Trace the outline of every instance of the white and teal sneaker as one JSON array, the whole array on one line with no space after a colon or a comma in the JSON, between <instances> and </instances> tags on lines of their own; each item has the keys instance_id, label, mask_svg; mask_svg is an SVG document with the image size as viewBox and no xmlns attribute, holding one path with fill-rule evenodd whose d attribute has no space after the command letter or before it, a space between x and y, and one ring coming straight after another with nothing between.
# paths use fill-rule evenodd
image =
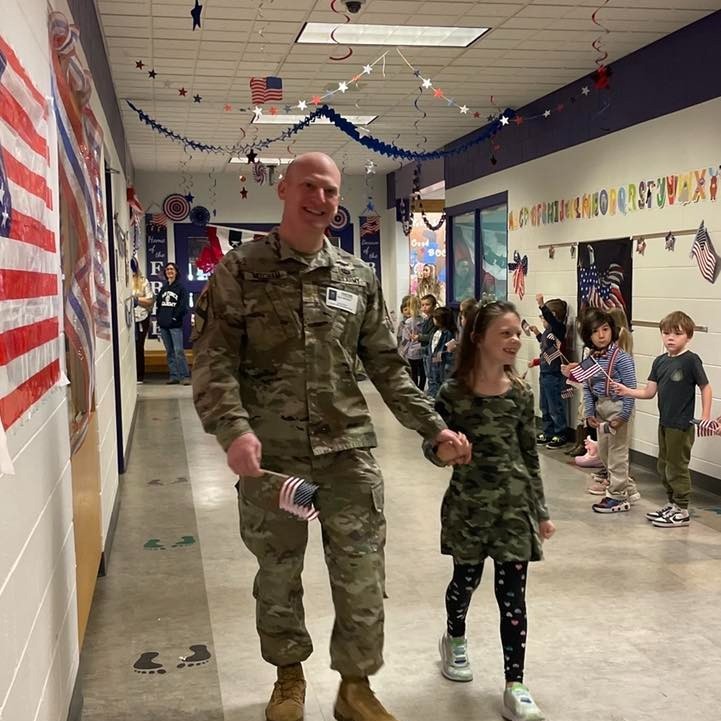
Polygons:
<instances>
[{"instance_id":1,"label":"white and teal sneaker","mask_svg":"<svg viewBox=\"0 0 721 721\"><path fill-rule=\"evenodd\" d=\"M443 676L450 680L460 682L467 682L472 681L473 675L467 655L467 639L463 637L458 638L450 637L446 632L439 641L439 648L441 659L441 669Z\"/></svg>"},{"instance_id":2,"label":"white and teal sneaker","mask_svg":"<svg viewBox=\"0 0 721 721\"><path fill-rule=\"evenodd\" d=\"M506 687L503 698L503 709L502 714L504 719L508 721L543 721L545 717L536 704L531 696L529 691L525 685L515 681L511 686Z\"/></svg>"}]
</instances>

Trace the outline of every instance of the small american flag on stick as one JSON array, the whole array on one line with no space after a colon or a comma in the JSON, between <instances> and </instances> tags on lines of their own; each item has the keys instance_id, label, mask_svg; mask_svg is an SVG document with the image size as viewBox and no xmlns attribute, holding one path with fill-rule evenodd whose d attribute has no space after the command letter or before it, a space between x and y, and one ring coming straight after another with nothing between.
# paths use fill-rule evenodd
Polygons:
<instances>
[{"instance_id":1,"label":"small american flag on stick","mask_svg":"<svg viewBox=\"0 0 721 721\"><path fill-rule=\"evenodd\" d=\"M698 437L709 437L717 435L721 435L721 426L718 421L714 419L710 420L701 420L695 419L690 422L697 426L697 433Z\"/></svg>"},{"instance_id":2,"label":"small american flag on stick","mask_svg":"<svg viewBox=\"0 0 721 721\"><path fill-rule=\"evenodd\" d=\"M578 365L571 370L569 376L571 380L580 383L594 377L599 374L599 371L603 372L603 370L593 357L589 356Z\"/></svg>"},{"instance_id":3,"label":"small american flag on stick","mask_svg":"<svg viewBox=\"0 0 721 721\"><path fill-rule=\"evenodd\" d=\"M560 394L562 399L567 400L573 397L575 391L574 386L566 385Z\"/></svg>"},{"instance_id":4,"label":"small american flag on stick","mask_svg":"<svg viewBox=\"0 0 721 721\"><path fill-rule=\"evenodd\" d=\"M282 484L279 496L279 508L303 520L308 521L316 519L319 515L319 511L315 509L312 501L317 490L318 486L298 477L290 476Z\"/></svg>"},{"instance_id":5,"label":"small american flag on stick","mask_svg":"<svg viewBox=\"0 0 721 721\"><path fill-rule=\"evenodd\" d=\"M695 258L702 276L710 283L714 283L716 276L718 258L715 252L709 235L703 220L696 234L691 250L691 257Z\"/></svg>"}]
</instances>

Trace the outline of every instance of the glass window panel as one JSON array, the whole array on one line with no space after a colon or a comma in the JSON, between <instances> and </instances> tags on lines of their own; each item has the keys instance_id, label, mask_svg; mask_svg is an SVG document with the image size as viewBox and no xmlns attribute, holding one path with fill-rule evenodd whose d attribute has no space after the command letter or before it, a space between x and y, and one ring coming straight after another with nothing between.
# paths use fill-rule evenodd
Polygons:
<instances>
[{"instance_id":1,"label":"glass window panel","mask_svg":"<svg viewBox=\"0 0 721 721\"><path fill-rule=\"evenodd\" d=\"M481 210L481 239L483 251L482 266L479 270L481 295L481 301L507 300L507 275L508 271L507 244L507 205Z\"/></svg>"},{"instance_id":2,"label":"glass window panel","mask_svg":"<svg viewBox=\"0 0 721 721\"><path fill-rule=\"evenodd\" d=\"M452 218L453 225L452 229L453 239L453 283L454 301L459 302L467 298L475 297L476 258L475 243L475 212L464 214Z\"/></svg>"}]
</instances>

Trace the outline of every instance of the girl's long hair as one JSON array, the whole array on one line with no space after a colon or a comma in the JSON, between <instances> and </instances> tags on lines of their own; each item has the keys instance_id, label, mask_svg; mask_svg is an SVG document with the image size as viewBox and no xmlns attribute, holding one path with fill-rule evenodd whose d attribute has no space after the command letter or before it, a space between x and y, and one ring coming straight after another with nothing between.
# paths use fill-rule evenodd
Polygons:
<instances>
[{"instance_id":1,"label":"girl's long hair","mask_svg":"<svg viewBox=\"0 0 721 721\"><path fill-rule=\"evenodd\" d=\"M607 312L613 319L618 330L618 339L617 344L621 349L630 355L633 355L633 337L630 330L627 317L625 312L622 308L614 307Z\"/></svg>"},{"instance_id":2,"label":"girl's long hair","mask_svg":"<svg viewBox=\"0 0 721 721\"><path fill-rule=\"evenodd\" d=\"M476 367L476 360L480 351L477 344L484 336L492 322L508 313L512 313L521 319L515 307L512 303L504 301L495 301L484 305L476 307L465 322L462 335L457 354L457 362L454 377L471 390L473 386ZM512 364L504 366L505 372L514 385L523 386L523 382Z\"/></svg>"}]
</instances>

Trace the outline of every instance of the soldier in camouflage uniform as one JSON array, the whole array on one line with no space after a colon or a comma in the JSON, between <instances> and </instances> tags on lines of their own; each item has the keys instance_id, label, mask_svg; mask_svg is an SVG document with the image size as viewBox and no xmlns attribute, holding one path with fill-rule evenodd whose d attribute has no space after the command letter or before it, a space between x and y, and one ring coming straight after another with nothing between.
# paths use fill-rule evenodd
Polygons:
<instances>
[{"instance_id":1,"label":"soldier in camouflage uniform","mask_svg":"<svg viewBox=\"0 0 721 721\"><path fill-rule=\"evenodd\" d=\"M542 560L542 541L555 532L546 505L536 445L533 394L515 374L512 363L520 346L521 321L511 304L496 302L477 308L465 322L456 376L441 387L435 406L450 428L466 435L475 449L470 464L455 468L442 504L441 552L453 557L454 573L446 592L447 627L440 643L443 676L455 681L472 681L472 671L468 661L465 621L471 598L481 579L485 558L492 558L495 566L495 590L501 617L501 635L505 661L504 717L516 721L540 721L544 718L523 683L524 663L527 628L525 594L528 562ZM427 458L440 464L452 457L452 450L424 442Z\"/></svg>"},{"instance_id":2,"label":"soldier in camouflage uniform","mask_svg":"<svg viewBox=\"0 0 721 721\"><path fill-rule=\"evenodd\" d=\"M266 711L267 721L299 721L303 716L305 685L301 664L313 650L304 621L301 578L308 526L281 511L265 511L253 498L264 491L263 469L305 477L320 487L316 499L336 615L331 642L331 665L342 677L334 714L342 721L394 721L370 690L367 678L382 666L385 519L383 513L383 479L370 449L377 444L367 406L357 383L355 370L357 358L398 420L427 439L452 445L456 462L471 458L468 442L450 431L412 381L399 354L376 275L366 263L330 245L323 233L338 208L340 173L331 159L319 153L297 157L277 187L284 204L282 223L265 238L242 245L224 257L196 305L193 385L196 408L207 432L214 434L227 454L229 466L239 474L240 533L245 543L258 560L259 569L254 584L257 624L263 658L278 667L278 679Z\"/></svg>"}]
</instances>

